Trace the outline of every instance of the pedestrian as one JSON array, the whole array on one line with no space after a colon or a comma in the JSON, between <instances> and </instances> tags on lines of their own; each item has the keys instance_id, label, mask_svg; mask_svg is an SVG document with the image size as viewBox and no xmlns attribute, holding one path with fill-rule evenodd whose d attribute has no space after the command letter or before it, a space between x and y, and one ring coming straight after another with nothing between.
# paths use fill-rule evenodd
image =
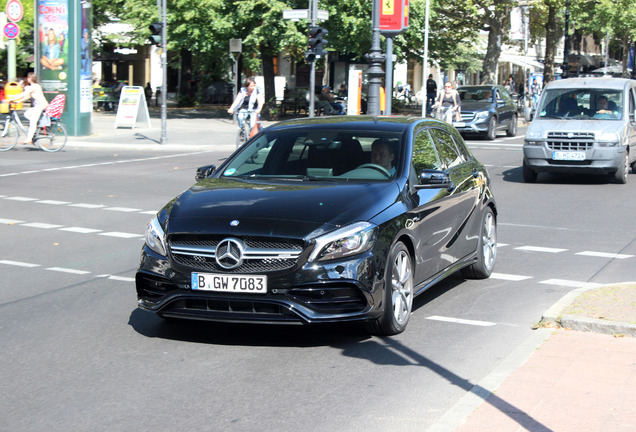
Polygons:
<instances>
[{"instance_id":1,"label":"pedestrian","mask_svg":"<svg viewBox=\"0 0 636 432\"><path fill-rule=\"evenodd\" d=\"M431 116L432 107L435 102L435 99L437 95L437 82L433 79L433 75L429 74L428 80L426 82L426 112L427 116Z\"/></svg>"},{"instance_id":2,"label":"pedestrian","mask_svg":"<svg viewBox=\"0 0 636 432\"><path fill-rule=\"evenodd\" d=\"M48 106L48 102L44 96L42 88L38 83L38 76L33 72L29 72L26 79L28 85L24 89L24 91L16 98L11 101L15 103L32 99L32 107L25 111L24 115L29 121L29 126L26 138L23 144L31 144L37 127L38 122L43 111Z\"/></svg>"}]
</instances>

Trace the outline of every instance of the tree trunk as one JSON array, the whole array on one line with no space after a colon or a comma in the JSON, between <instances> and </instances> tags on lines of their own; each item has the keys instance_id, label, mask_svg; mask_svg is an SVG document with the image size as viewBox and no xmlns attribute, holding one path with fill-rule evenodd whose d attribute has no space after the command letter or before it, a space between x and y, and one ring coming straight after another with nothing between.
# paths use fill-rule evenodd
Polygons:
<instances>
[{"instance_id":1,"label":"tree trunk","mask_svg":"<svg viewBox=\"0 0 636 432\"><path fill-rule=\"evenodd\" d=\"M554 80L554 65L557 40L557 31L556 27L557 25L556 20L557 8L553 5L548 5L548 16L546 26L546 47L544 59L544 81L543 79L544 86L550 81Z\"/></svg>"},{"instance_id":2,"label":"tree trunk","mask_svg":"<svg viewBox=\"0 0 636 432\"><path fill-rule=\"evenodd\" d=\"M487 25L488 35L488 45L485 57L483 61L483 69L481 73L480 80L482 85L492 84L496 84L498 62L501 54L503 33L504 29L509 27L509 7L496 7L494 11L489 15L485 19ZM505 0L495 0L494 4L507 2Z\"/></svg>"},{"instance_id":3,"label":"tree trunk","mask_svg":"<svg viewBox=\"0 0 636 432\"><path fill-rule=\"evenodd\" d=\"M270 50L266 47L261 47L261 53L262 71L264 78L264 83L265 87L264 91L265 99L265 103L262 114L269 115L271 109L276 107L275 83L274 58Z\"/></svg>"}]
</instances>

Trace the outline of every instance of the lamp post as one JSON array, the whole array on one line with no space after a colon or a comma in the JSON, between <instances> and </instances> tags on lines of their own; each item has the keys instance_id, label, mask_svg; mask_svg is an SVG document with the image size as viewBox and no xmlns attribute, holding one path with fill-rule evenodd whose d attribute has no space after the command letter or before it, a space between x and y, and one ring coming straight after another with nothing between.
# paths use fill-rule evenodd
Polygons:
<instances>
[{"instance_id":1,"label":"lamp post","mask_svg":"<svg viewBox=\"0 0 636 432\"><path fill-rule=\"evenodd\" d=\"M369 82L369 88L367 114L371 115L380 115L380 96L381 78L384 74L381 66L385 56L381 53L380 38L380 23L379 14L380 0L373 0L372 25L372 43L370 53L368 56L370 62L370 66L367 72L370 77Z\"/></svg>"},{"instance_id":2,"label":"lamp post","mask_svg":"<svg viewBox=\"0 0 636 432\"><path fill-rule=\"evenodd\" d=\"M569 70L568 59L570 46L569 35L569 24L570 12L569 8L570 4L570 0L566 0L565 21L565 26L564 47L564 51L563 55L564 59L562 67L563 71L562 74L562 78L568 78L568 68Z\"/></svg>"}]
</instances>

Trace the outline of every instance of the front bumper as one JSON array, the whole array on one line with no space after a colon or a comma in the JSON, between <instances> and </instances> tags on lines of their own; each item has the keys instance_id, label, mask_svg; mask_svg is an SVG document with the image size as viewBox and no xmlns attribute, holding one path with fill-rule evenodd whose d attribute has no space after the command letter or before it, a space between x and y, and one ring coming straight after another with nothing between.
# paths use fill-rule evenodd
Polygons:
<instances>
[{"instance_id":1,"label":"front bumper","mask_svg":"<svg viewBox=\"0 0 636 432\"><path fill-rule=\"evenodd\" d=\"M453 122L453 126L461 133L474 134L482 134L487 133L489 125L489 121L490 117L482 118L478 119L474 119L474 114L470 113L468 114L462 113L462 122Z\"/></svg>"},{"instance_id":2,"label":"front bumper","mask_svg":"<svg viewBox=\"0 0 636 432\"><path fill-rule=\"evenodd\" d=\"M582 160L554 160L553 157L555 150L550 149L547 144L539 145L529 145L525 144L523 149L525 162L528 167L537 172L566 173L597 174L607 174L615 172L623 162L625 149L621 146L603 147L596 144L585 150L581 150L576 152L584 152L586 157Z\"/></svg>"},{"instance_id":3,"label":"front bumper","mask_svg":"<svg viewBox=\"0 0 636 432\"><path fill-rule=\"evenodd\" d=\"M264 294L242 294L192 290L190 286L190 272L182 271L167 259L158 255L144 247L140 267L136 275L136 285L139 308L165 317L228 322L245 322L275 324L304 324L326 322L369 320L378 317L381 312L378 308L381 303L382 282L375 279L375 259L371 253L363 254L354 258L325 265L307 264L291 271L268 274L268 292Z\"/></svg>"}]
</instances>

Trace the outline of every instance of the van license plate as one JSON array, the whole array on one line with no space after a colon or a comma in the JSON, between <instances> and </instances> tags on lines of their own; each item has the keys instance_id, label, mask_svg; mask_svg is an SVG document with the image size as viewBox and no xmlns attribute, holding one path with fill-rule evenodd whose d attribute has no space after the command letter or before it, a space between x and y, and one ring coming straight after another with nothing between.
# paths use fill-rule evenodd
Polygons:
<instances>
[{"instance_id":1,"label":"van license plate","mask_svg":"<svg viewBox=\"0 0 636 432\"><path fill-rule=\"evenodd\" d=\"M581 161L585 160L585 152L560 151L554 151L552 154L552 160L569 161Z\"/></svg>"}]
</instances>

